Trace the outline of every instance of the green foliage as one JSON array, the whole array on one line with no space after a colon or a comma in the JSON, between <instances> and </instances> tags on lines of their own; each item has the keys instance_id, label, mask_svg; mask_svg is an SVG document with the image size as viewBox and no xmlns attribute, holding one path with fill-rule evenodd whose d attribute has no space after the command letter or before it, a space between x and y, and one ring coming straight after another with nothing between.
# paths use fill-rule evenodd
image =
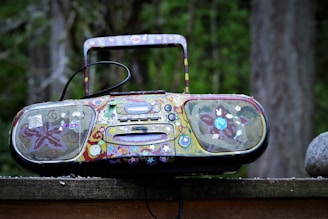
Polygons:
<instances>
[{"instance_id":1,"label":"green foliage","mask_svg":"<svg viewBox=\"0 0 328 219\"><path fill-rule=\"evenodd\" d=\"M0 131L1 129L0 136L0 176L6 175L17 176L21 176L27 174L12 158L10 154L8 145L9 135L10 125L0 120Z\"/></svg>"},{"instance_id":2,"label":"green foliage","mask_svg":"<svg viewBox=\"0 0 328 219\"><path fill-rule=\"evenodd\" d=\"M0 79L2 86L0 86L0 99L1 103L6 103L6 107L0 107L0 118L7 122L10 121L14 114L13 111L17 111L20 105L24 104L26 81L25 74L27 67L26 44L24 44L24 35L23 31L20 27L24 21L15 20L13 17L15 14L19 14L19 10L23 7L23 3L19 3L16 8L5 3L0 10L0 15L3 20L2 28L0 32L0 42L1 40L0 49L0 62L1 70ZM13 19L4 19L5 16L9 16ZM11 23L11 25L6 25L3 23Z\"/></svg>"},{"instance_id":3,"label":"green foliage","mask_svg":"<svg viewBox=\"0 0 328 219\"><path fill-rule=\"evenodd\" d=\"M178 33L187 36L189 54L189 69L191 92L196 93L247 93L249 90L249 53L250 43L249 38L248 9L241 7L239 1L166 1L160 4L157 12L160 16L156 19L148 19L156 16L153 5L147 5L141 17L147 28L154 30L160 26L160 30L165 33ZM163 66L170 65L170 62L162 64Z\"/></svg>"},{"instance_id":4,"label":"green foliage","mask_svg":"<svg viewBox=\"0 0 328 219\"><path fill-rule=\"evenodd\" d=\"M328 80L328 76L327 72L328 66L328 55L327 50L328 44L327 40L328 34L328 16L326 12L325 13L325 8L328 7L328 2L321 0L317 2L317 15L316 19L317 19L316 25L317 29L316 37L316 69L315 94L315 112L314 116L316 128L315 133L317 135L323 132L328 131L328 97L327 98L328 90L328 85L327 87Z\"/></svg>"}]
</instances>

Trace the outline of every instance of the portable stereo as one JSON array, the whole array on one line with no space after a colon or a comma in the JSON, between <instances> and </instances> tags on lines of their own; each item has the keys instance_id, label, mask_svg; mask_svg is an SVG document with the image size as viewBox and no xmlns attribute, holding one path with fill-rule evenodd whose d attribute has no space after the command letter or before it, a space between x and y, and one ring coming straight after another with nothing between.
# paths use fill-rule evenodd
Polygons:
<instances>
[{"instance_id":1,"label":"portable stereo","mask_svg":"<svg viewBox=\"0 0 328 219\"><path fill-rule=\"evenodd\" d=\"M85 98L41 103L27 106L20 111L14 119L10 136L10 147L13 155L21 165L46 176L57 176L73 174L85 176L125 176L145 174L171 174L176 175L198 173L223 173L237 170L244 164L250 163L260 156L267 146L268 140L268 124L263 108L254 98L245 95L229 94L189 94L189 83L186 39L182 35L172 34L149 34L147 35L129 35L92 38L85 41L84 46L84 74ZM88 53L92 50L105 49L122 49L134 47L163 47L173 46L182 48L184 59L185 89L183 93L173 93L160 90L152 91L137 91L108 93L102 92L97 95L89 95ZM129 72L128 68L119 63L111 62L124 68Z\"/></svg>"}]
</instances>

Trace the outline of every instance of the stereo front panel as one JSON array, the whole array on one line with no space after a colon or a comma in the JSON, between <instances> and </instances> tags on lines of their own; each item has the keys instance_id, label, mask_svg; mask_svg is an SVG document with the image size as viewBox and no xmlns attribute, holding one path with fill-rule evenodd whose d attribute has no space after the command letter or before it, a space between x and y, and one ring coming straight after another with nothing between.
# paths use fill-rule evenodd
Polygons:
<instances>
[{"instance_id":1,"label":"stereo front panel","mask_svg":"<svg viewBox=\"0 0 328 219\"><path fill-rule=\"evenodd\" d=\"M267 128L262 110L253 98L242 95L198 95L166 93L165 94L114 96L106 96L85 100L67 100L60 105L51 102L33 105L25 108L22 112L18 114L12 134L12 141L15 151L23 158L32 162L40 163L67 162L75 161L82 162L89 162L94 160L133 157L197 157L220 156L248 153L260 147L265 140Z\"/></svg>"}]
</instances>

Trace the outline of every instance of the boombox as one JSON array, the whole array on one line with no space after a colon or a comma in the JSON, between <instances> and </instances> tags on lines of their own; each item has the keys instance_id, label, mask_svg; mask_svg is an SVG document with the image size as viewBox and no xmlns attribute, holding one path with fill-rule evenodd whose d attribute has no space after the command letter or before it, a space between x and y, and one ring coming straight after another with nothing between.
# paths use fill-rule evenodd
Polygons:
<instances>
[{"instance_id":1,"label":"boombox","mask_svg":"<svg viewBox=\"0 0 328 219\"><path fill-rule=\"evenodd\" d=\"M73 174L85 176L128 176L144 174L171 174L175 175L201 173L224 173L238 170L242 165L255 161L267 147L268 135L268 123L262 107L254 98L245 95L229 94L190 94L187 55L187 44L184 36L173 34L149 34L147 35L132 35L101 37L86 40L84 44L84 72L85 98L41 103L28 106L22 109L15 117L11 131L10 146L13 155L21 165L46 176L56 176ZM183 93L173 93L160 90L101 93L89 95L88 53L92 50L117 48L146 47L174 46L182 48L184 59L185 89ZM122 64L114 62L107 63L123 66L129 74L129 69Z\"/></svg>"}]
</instances>

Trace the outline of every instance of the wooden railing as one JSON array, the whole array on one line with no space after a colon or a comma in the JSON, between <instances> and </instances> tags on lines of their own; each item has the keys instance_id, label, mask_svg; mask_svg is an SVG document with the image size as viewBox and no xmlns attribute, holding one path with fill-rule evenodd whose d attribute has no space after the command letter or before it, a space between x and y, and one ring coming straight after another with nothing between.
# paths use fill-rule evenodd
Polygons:
<instances>
[{"instance_id":1,"label":"wooden railing","mask_svg":"<svg viewBox=\"0 0 328 219\"><path fill-rule=\"evenodd\" d=\"M220 178L194 179L168 179L146 178L142 179L66 178L20 177L0 177L0 218L45 218L49 219L56 218L93 218L152 218L151 213L158 218L175 218L178 214L185 218L328 218L328 179L319 178L249 179L224 179Z\"/></svg>"}]
</instances>

